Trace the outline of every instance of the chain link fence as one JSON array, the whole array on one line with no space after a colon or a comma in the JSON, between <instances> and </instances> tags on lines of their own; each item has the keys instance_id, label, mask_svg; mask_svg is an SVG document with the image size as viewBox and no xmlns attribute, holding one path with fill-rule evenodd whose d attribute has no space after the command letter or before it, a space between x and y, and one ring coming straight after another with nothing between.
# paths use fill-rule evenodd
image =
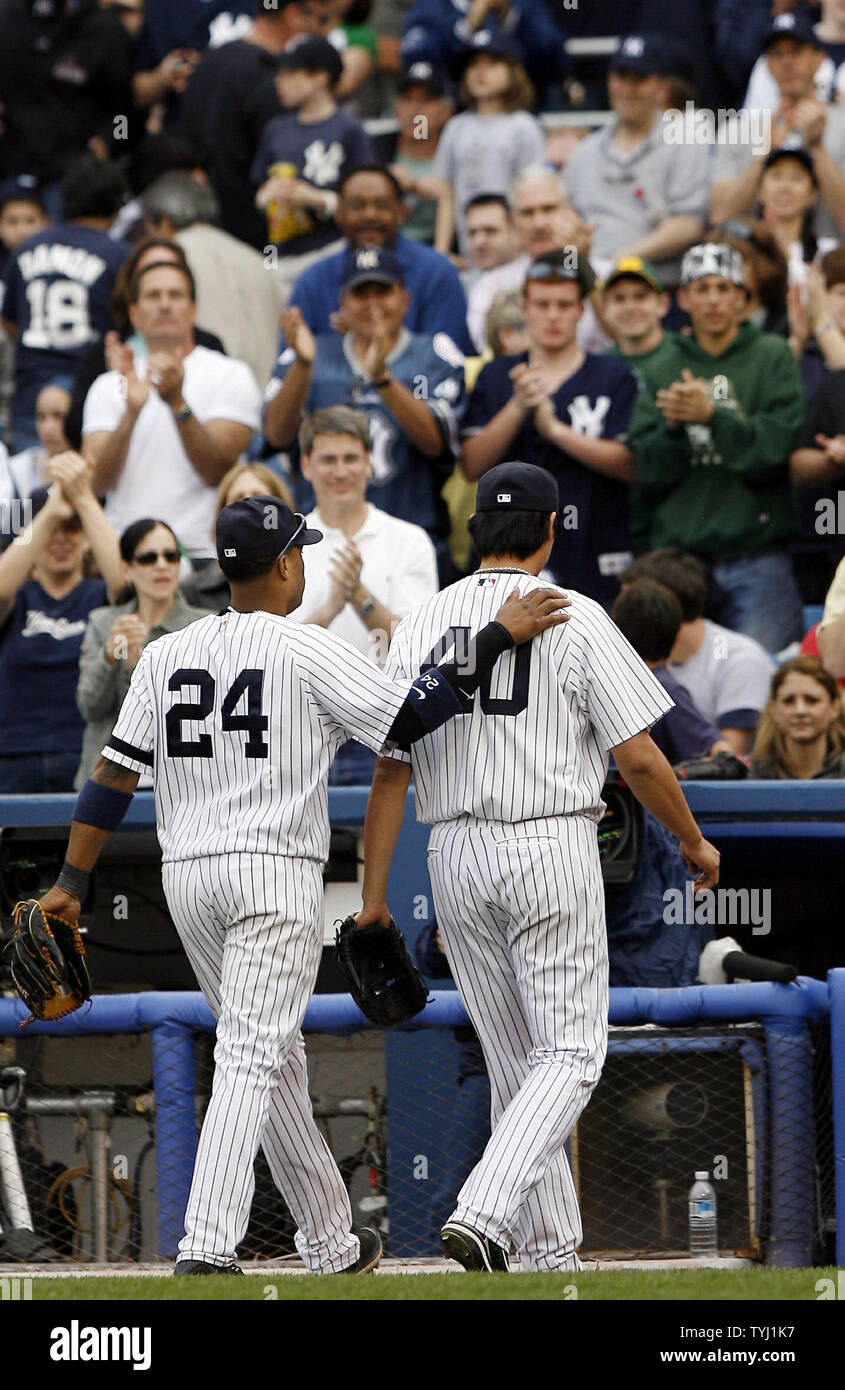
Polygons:
<instances>
[{"instance_id":1,"label":"chain link fence","mask_svg":"<svg viewBox=\"0 0 845 1390\"><path fill-rule=\"evenodd\" d=\"M717 1191L719 1251L783 1264L832 1263L835 1222L830 1028L824 1017L808 1028L744 1023L677 1027L631 1026L611 1028L608 1059L600 1082L569 1143L569 1157L583 1216L583 1254L593 1257L687 1253L687 1194L696 1170L707 1169ZM197 995L137 995L139 1001L175 999L189 1016L141 1031L70 1034L29 1031L0 1039L0 1252L6 1260L132 1263L174 1258L197 1140L213 1077L213 1036L201 1019ZM411 1032L334 1034L323 1027L307 1034L309 1082L315 1113L350 1191L355 1223L379 1228L389 1254L407 1258L439 1255L438 1232L489 1134L489 1087L466 1028L437 1027ZM275 1261L294 1255L294 1225L259 1155L250 1224L238 1253L242 1259Z\"/></svg>"}]
</instances>

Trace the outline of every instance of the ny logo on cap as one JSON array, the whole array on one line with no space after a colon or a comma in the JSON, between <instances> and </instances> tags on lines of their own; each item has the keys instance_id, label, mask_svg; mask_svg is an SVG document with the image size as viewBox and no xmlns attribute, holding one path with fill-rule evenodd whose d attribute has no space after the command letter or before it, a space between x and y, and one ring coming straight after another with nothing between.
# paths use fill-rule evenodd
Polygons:
<instances>
[{"instance_id":1,"label":"ny logo on cap","mask_svg":"<svg viewBox=\"0 0 845 1390\"><path fill-rule=\"evenodd\" d=\"M358 269L373 269L379 267L379 252L378 248L365 248L357 250L355 262Z\"/></svg>"},{"instance_id":2,"label":"ny logo on cap","mask_svg":"<svg viewBox=\"0 0 845 1390\"><path fill-rule=\"evenodd\" d=\"M644 51L644 40L640 37L628 37L621 46L621 52L629 56L641 56Z\"/></svg>"},{"instance_id":3,"label":"ny logo on cap","mask_svg":"<svg viewBox=\"0 0 845 1390\"><path fill-rule=\"evenodd\" d=\"M794 14L787 13L777 17L774 23L773 27L777 29L793 29L796 24L796 18Z\"/></svg>"},{"instance_id":4,"label":"ny logo on cap","mask_svg":"<svg viewBox=\"0 0 845 1390\"><path fill-rule=\"evenodd\" d=\"M502 503L510 503L512 499L512 495L509 493L498 493L497 496L497 502Z\"/></svg>"}]
</instances>

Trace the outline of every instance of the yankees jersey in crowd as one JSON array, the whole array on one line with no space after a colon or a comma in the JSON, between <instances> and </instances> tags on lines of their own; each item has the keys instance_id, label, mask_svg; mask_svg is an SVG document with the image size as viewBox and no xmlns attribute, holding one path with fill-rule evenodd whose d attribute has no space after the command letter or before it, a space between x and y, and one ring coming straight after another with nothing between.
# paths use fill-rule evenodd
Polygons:
<instances>
[{"instance_id":1,"label":"yankees jersey in crowd","mask_svg":"<svg viewBox=\"0 0 845 1390\"><path fill-rule=\"evenodd\" d=\"M93 337L104 335L113 325L109 302L116 275L127 253L126 246L91 228L70 224L54 224L25 241L14 253L8 265L2 317L17 327L16 358L16 382L13 409L15 421L34 420L35 400L40 388L58 376L74 375L77 358Z\"/></svg>"},{"instance_id":2,"label":"yankees jersey in crowd","mask_svg":"<svg viewBox=\"0 0 845 1390\"><path fill-rule=\"evenodd\" d=\"M432 824L465 816L507 823L576 814L599 822L605 808L601 797L610 749L650 727L672 707L673 701L598 603L567 587L569 620L500 657L490 678L480 685L471 713L458 717L414 745L413 762L419 820ZM523 595L538 587L552 587L524 571L504 568L477 571L422 604L398 626L388 653L386 671L394 677L411 676L453 654L458 662L469 640L493 617L516 584ZM390 755L411 762L411 754L398 750Z\"/></svg>"},{"instance_id":3,"label":"yankees jersey in crowd","mask_svg":"<svg viewBox=\"0 0 845 1390\"><path fill-rule=\"evenodd\" d=\"M438 458L428 458L414 446L386 407L380 392L370 385L352 350L351 335L319 334L313 377L305 409L308 413L339 404L350 405L366 414L371 430L373 477L366 496L374 505L393 516L423 527L436 545L444 546L449 530L448 512L440 491L452 471L458 452L457 424L465 404L463 355L446 334L412 334L402 327L396 345L387 358L387 368L405 386L428 404L439 426L444 448ZM293 349L284 349L265 392L265 401L273 398L295 357ZM297 481L297 498L300 511L310 512L316 504L311 486L300 476Z\"/></svg>"},{"instance_id":4,"label":"yankees jersey in crowd","mask_svg":"<svg viewBox=\"0 0 845 1390\"><path fill-rule=\"evenodd\" d=\"M508 446L507 458L521 459L547 469L558 481L563 529L553 549L549 569L559 583L573 584L578 590L608 607L618 591L617 577L633 560L630 530L630 489L626 484L592 469L539 433L530 413ZM592 439L616 439L624 441L637 395L636 380L624 362L587 353L581 367L558 388L551 398L558 418L577 432ZM514 393L510 373L515 365L528 362L528 353L496 358L482 369L469 402L462 427L463 437L478 433L500 411Z\"/></svg>"},{"instance_id":5,"label":"yankees jersey in crowd","mask_svg":"<svg viewBox=\"0 0 845 1390\"><path fill-rule=\"evenodd\" d=\"M272 117L263 127L249 177L255 186L261 185L271 174L272 167L279 163L288 164L291 176L300 178L318 189L338 192L344 174L359 165L372 163L374 159L372 147L361 123L342 109L316 122L303 122L295 112L287 111ZM285 255L298 255L316 250L339 238L341 233L333 217L319 216L315 210L298 209L300 230L273 236L271 218L268 223L268 234Z\"/></svg>"},{"instance_id":6,"label":"yankees jersey in crowd","mask_svg":"<svg viewBox=\"0 0 845 1390\"><path fill-rule=\"evenodd\" d=\"M395 683L362 653L320 627L296 625L285 618L262 611L242 613L230 609L153 641L144 649L103 757L138 774L153 769L157 827L164 862L230 853L263 853L326 860L329 848L326 776L336 750L351 736L378 752L407 695L409 683Z\"/></svg>"}]
</instances>

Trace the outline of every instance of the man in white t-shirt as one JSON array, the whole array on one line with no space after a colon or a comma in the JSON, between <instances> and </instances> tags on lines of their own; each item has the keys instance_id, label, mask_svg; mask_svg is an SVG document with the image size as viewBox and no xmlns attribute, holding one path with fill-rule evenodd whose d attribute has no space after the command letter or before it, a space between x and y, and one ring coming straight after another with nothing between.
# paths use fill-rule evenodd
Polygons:
<instances>
[{"instance_id":1,"label":"man in white t-shirt","mask_svg":"<svg viewBox=\"0 0 845 1390\"><path fill-rule=\"evenodd\" d=\"M120 368L96 378L85 401L82 429L85 453L93 460L95 492L106 497L106 514L119 534L133 521L151 514L171 525L192 559L213 558L211 535L218 483L244 450L259 422L261 393L247 364L194 344L192 331L196 316L195 287L190 271L170 263L153 262L136 275L129 290L129 318L145 349L142 354L123 344Z\"/></svg>"},{"instance_id":2,"label":"man in white t-shirt","mask_svg":"<svg viewBox=\"0 0 845 1390\"><path fill-rule=\"evenodd\" d=\"M436 553L424 528L390 515L366 501L366 489L371 476L369 423L365 414L343 405L317 410L303 420L299 436L302 472L313 488L316 504L307 521L322 532L326 542L306 557L306 597L291 620L322 625L383 665L392 634L399 621L438 590ZM350 743L340 750L330 774L330 783L341 784L358 781L369 783L375 757L362 744Z\"/></svg>"}]
</instances>

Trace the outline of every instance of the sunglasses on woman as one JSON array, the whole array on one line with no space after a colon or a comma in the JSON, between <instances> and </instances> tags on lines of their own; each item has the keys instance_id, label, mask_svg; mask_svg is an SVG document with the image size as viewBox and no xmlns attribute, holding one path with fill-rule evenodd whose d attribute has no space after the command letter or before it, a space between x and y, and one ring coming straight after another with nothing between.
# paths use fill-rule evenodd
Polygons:
<instances>
[{"instance_id":1,"label":"sunglasses on woman","mask_svg":"<svg viewBox=\"0 0 845 1390\"><path fill-rule=\"evenodd\" d=\"M176 549L167 549L160 551L146 551L135 555L132 562L142 566L152 566L159 558L163 558L168 564L176 564L180 562L181 557L180 552Z\"/></svg>"}]
</instances>

